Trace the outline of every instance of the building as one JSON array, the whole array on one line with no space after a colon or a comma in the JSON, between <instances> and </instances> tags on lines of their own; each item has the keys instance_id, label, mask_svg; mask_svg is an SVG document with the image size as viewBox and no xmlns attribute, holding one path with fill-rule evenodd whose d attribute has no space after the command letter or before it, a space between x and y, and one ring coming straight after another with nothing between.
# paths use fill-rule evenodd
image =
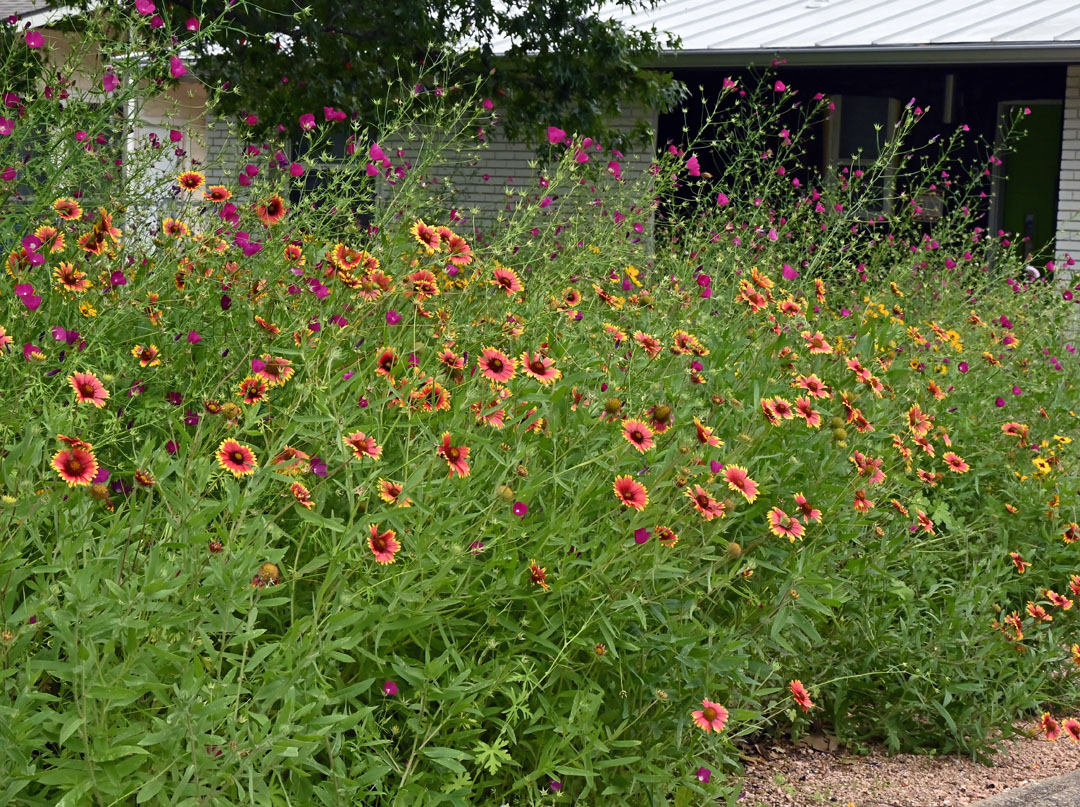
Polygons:
<instances>
[{"instance_id":1,"label":"building","mask_svg":"<svg viewBox=\"0 0 1080 807\"><path fill-rule=\"evenodd\" d=\"M632 13L620 8L610 15L627 25L656 28L679 36L682 48L664 55L655 67L668 70L695 90L687 101L687 119L695 120L700 112L699 85L707 99L718 96L724 76L744 80L773 65L779 79L809 96L822 91L836 106L819 137L820 150L810 156L820 169L850 163L853 151L862 148L864 157L876 153L874 122L888 126L911 99L926 111L918 129L920 139L968 125L972 140L1000 141L1002 120L1015 110L1030 110L1022 122L1027 134L995 171L989 226L1029 236L1029 248L1056 240L1056 254L1080 255L1080 2L1073 0L694 0L661 0L653 10ZM484 174L519 175L530 154L520 146L500 143L485 156ZM682 139L682 111L654 117L658 148ZM473 180L479 199L491 195ZM962 157L975 161L978 152L972 147Z\"/></svg>"},{"instance_id":2,"label":"building","mask_svg":"<svg viewBox=\"0 0 1080 807\"><path fill-rule=\"evenodd\" d=\"M1028 250L1054 243L1042 256L1080 253L1080 0L689 0L661 0L652 10L632 13L618 6L608 12L626 25L661 29L681 37L681 49L664 54L654 67L671 71L695 91L687 98L688 119L695 120L700 102L696 88L703 87L706 99L717 96L725 76L747 81L767 67L775 70L780 79L809 96L822 91L835 105L818 138L820 149L808 156L813 167L827 169L849 164L856 149L871 158L876 150L875 122L888 126L910 100L925 110L919 136L946 135L962 124L969 126L971 139L993 144L1001 138L1001 122L1015 110L1031 110L1022 121L1027 134L997 168L990 187L995 193L986 225L1028 237ZM138 136L163 135L183 122L185 152L200 163L235 162L237 149L206 109L205 91L197 81L184 81L166 96L149 101L136 115L141 121ZM493 214L508 204L507 189L533 185L535 152L526 146L494 138L473 165L455 176L462 203ZM657 149L682 139L683 112L659 115L654 111L628 110L616 125L644 118L654 126ZM18 15L24 24L46 27L62 11L33 0L0 0L0 16ZM628 166L649 161L648 149L627 159ZM66 34L53 32L51 40L62 49ZM961 156L968 160L980 159L974 146Z\"/></svg>"}]
</instances>

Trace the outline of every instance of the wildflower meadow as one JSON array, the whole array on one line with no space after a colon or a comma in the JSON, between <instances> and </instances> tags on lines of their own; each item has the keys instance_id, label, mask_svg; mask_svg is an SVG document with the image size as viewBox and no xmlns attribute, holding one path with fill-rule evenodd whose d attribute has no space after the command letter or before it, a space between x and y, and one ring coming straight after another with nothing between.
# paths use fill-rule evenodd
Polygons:
<instances>
[{"instance_id":1,"label":"wildflower meadow","mask_svg":"<svg viewBox=\"0 0 1080 807\"><path fill-rule=\"evenodd\" d=\"M1080 589L1076 389L1080 368L1071 262L1027 268L1007 235L985 229L990 177L1000 156L964 166L952 158L964 134L926 144L912 103L873 165L825 176L806 167L805 150L830 101L807 88L729 80L711 118L636 167L617 149L551 125L533 178L515 183L501 211L474 211L455 185L498 122L498 108L434 58L417 86L382 88L379 121L314 107L274 142L245 138L245 119L231 123L237 160L203 164L162 136L138 134L140 104L185 74L184 48L228 21L180 17L145 1L90 13L63 62L38 32L2 27L0 129L0 709L0 802L7 805L699 805L736 802L744 742L827 730L854 749L880 741L893 750L987 754L1020 716L1041 716L1048 740L1079 741ZM945 216L923 222L916 199L931 190L945 200Z\"/></svg>"}]
</instances>

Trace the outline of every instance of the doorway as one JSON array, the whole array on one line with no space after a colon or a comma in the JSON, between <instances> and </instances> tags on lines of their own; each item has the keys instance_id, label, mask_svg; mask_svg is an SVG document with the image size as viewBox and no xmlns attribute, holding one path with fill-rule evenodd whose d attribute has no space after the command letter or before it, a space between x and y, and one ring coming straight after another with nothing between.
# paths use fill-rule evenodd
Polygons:
<instances>
[{"instance_id":1,"label":"doorway","mask_svg":"<svg viewBox=\"0 0 1080 807\"><path fill-rule=\"evenodd\" d=\"M1029 263L1037 265L1053 259L1056 222L1062 137L1063 107L1061 100L1001 102L999 119L1004 127L1016 116L1021 115L1013 150L1002 156L1003 163L998 184L996 228L1016 235L1011 241Z\"/></svg>"}]
</instances>

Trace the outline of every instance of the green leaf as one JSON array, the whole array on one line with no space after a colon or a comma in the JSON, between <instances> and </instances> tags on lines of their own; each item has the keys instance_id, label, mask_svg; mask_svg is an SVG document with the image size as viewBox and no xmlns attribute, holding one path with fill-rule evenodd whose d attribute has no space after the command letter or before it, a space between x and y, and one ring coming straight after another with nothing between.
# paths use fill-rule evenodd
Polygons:
<instances>
[{"instance_id":1,"label":"green leaf","mask_svg":"<svg viewBox=\"0 0 1080 807\"><path fill-rule=\"evenodd\" d=\"M64 724L59 735L59 744L64 745L70 737L82 726L85 721L83 717L76 715L68 719Z\"/></svg>"}]
</instances>

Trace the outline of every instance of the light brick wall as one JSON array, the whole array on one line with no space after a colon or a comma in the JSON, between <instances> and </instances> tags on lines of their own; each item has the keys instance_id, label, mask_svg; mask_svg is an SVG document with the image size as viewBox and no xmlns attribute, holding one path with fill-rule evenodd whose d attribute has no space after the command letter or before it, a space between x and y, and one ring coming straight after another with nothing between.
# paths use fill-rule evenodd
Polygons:
<instances>
[{"instance_id":1,"label":"light brick wall","mask_svg":"<svg viewBox=\"0 0 1080 807\"><path fill-rule=\"evenodd\" d=\"M242 145L230 133L227 120L208 114L205 138L206 142L207 163L205 172L209 184L225 184L231 187L235 182L240 163Z\"/></svg>"},{"instance_id":2,"label":"light brick wall","mask_svg":"<svg viewBox=\"0 0 1080 807\"><path fill-rule=\"evenodd\" d=\"M492 222L500 212L514 208L520 190L532 195L538 192L538 170L528 164L536 161L536 153L525 144L507 141L497 135L490 139L485 147L477 151L471 164L436 169L435 174L449 180L455 194L453 203L467 216L469 226L484 227ZM205 134L207 164L204 169L209 183L221 183L232 186L242 162L242 144L230 134L227 121L208 115ZM646 170L654 156L652 149L640 149L633 153L627 153L621 163L623 176ZM613 128L628 131L643 118L655 132L658 114L629 110L612 121ZM389 154L399 146L404 147L407 159L417 146L406 142L389 141L382 144Z\"/></svg>"},{"instance_id":3,"label":"light brick wall","mask_svg":"<svg viewBox=\"0 0 1080 807\"><path fill-rule=\"evenodd\" d=\"M475 165L458 168L450 174L459 208L476 220L469 223L480 226L490 223L500 212L512 209L517 201L519 192L535 195L539 190L537 185L538 171L528 164L536 161L536 153L524 144L508 141L497 135L490 139L486 148L478 152ZM612 120L612 128L628 132L638 120L646 120L655 133L657 123L657 112L644 112L639 109L627 111ZM631 175L647 168L654 156L651 149L639 149L634 153L627 153L621 163L623 175ZM474 207L477 212L472 216Z\"/></svg>"},{"instance_id":4,"label":"light brick wall","mask_svg":"<svg viewBox=\"0 0 1080 807\"><path fill-rule=\"evenodd\" d=\"M1067 69L1061 158L1058 199L1057 240L1056 244L1059 266L1067 253L1080 260L1080 65L1070 65Z\"/></svg>"}]
</instances>

